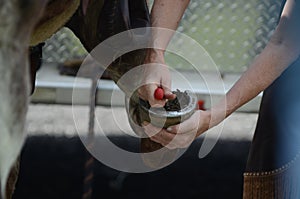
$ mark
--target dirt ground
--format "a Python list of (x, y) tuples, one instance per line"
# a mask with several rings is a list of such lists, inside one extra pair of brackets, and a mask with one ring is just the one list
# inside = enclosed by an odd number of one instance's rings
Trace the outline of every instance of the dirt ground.
[[(79, 134), (82, 135), (86, 134), (88, 127), (88, 110), (87, 106), (54, 105), (36, 104), (31, 104), (28, 113), (27, 126), (29, 135), (62, 135), (70, 137), (75, 136)], [(225, 120), (223, 128), (221, 123), (217, 129), (212, 129), (206, 133), (207, 136), (214, 137), (221, 131), (221, 139), (238, 140), (251, 140), (254, 132), (257, 118), (257, 113), (244, 113), (238, 112), (233, 114)], [(134, 135), (127, 120), (126, 112), (124, 107), (117, 107), (109, 108), (111, 107), (98, 106), (96, 110), (97, 128), (99, 127), (109, 134), (118, 135), (123, 135), (125, 134)]]
[[(167, 167), (157, 171), (146, 173), (136, 174), (117, 171), (96, 160), (94, 167), (93, 198), (133, 199), (137, 198), (152, 199), (180, 199), (184, 198), (189, 199), (199, 198), (208, 199), (238, 199), (242, 198), (243, 178), (243, 173), (246, 163), (251, 139), (254, 131), (257, 114), (241, 113), (235, 113), (225, 122), (220, 139), (211, 152), (203, 159), (198, 159), (198, 152), (204, 136), (197, 139), (179, 159)], [(80, 119), (73, 120), (72, 107), (67, 105), (49, 105), (33, 104), (29, 106), (28, 121), (28, 131), (29, 135), (22, 151), (20, 174), (13, 199), (35, 199), (80, 199), (83, 191), (84, 166), (86, 151), (77, 134), (85, 135), (87, 131), (87, 121), (88, 109), (84, 106), (73, 107), (74, 115)], [(107, 132), (110, 139), (119, 146), (130, 151), (139, 151), (139, 140), (129, 135), (133, 135), (127, 121), (126, 113), (123, 107), (110, 108), (106, 107), (98, 107), (96, 116), (103, 130)], [(209, 138), (214, 138), (218, 133), (218, 129), (208, 132)]]

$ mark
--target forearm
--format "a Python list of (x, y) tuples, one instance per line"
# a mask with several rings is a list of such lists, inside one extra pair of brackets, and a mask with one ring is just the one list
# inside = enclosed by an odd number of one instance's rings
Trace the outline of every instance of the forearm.
[(155, 0), (151, 12), (151, 22), (153, 27), (158, 27), (165, 28), (173, 30), (176, 30), (179, 24), (184, 12), (190, 1), (191, 0)]
[(249, 68), (240, 78), (234, 85), (227, 93), (222, 101), (214, 108), (219, 111), (224, 111), (222, 112), (216, 112), (216, 116), (212, 121), (212, 125), (218, 124), (222, 119), (228, 116), (243, 105), (248, 102), (255, 97), (261, 92), (267, 88), (274, 80), (278, 78), (285, 69), (294, 61), (295, 61), (296, 57), (286, 52), (290, 52), (286, 47), (281, 45), (277, 46), (271, 43), (265, 48), (265, 49), (254, 61)]
[(291, 51), (284, 46), (275, 46), (271, 44), (266, 47), (266, 48), (255, 60), (250, 67), (241, 77), (228, 92), (225, 97), (217, 106), (212, 108), (212, 109), (216, 110), (211, 122), (211, 125), (214, 126), (220, 122), (240, 107), (252, 99), (265, 89), (293, 62), (294, 62), (297, 57), (287, 53)]
[(274, 33), (271, 39), (262, 52), (256, 58), (249, 67), (249, 68), (240, 78), (228, 92), (222, 101), (217, 105), (212, 108), (212, 113), (211, 126), (214, 126), (220, 122), (240, 107), (252, 99), (269, 86), (274, 80), (278, 78), (285, 69), (299, 57), (300, 51), (300, 44), (299, 40), (300, 30), (298, 20), (300, 16), (299, 13), (299, 5), (295, 4), (295, 0), (288, 0), (279, 24)]
[(191, 0), (155, 0), (151, 12), (151, 21), (152, 27), (155, 27), (159, 29), (153, 29), (152, 34), (152, 45), (154, 48), (148, 53), (152, 53), (153, 56), (162, 56), (169, 43), (172, 37), (174, 32), (177, 28), (184, 13), (190, 1)]

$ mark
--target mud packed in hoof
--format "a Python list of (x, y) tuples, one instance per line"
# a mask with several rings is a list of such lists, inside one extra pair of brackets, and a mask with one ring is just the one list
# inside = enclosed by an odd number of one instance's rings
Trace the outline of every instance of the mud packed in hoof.
[[(171, 92), (175, 94), (176, 94), (176, 98), (173, 100), (168, 100), (163, 108), (166, 111), (179, 111), (183, 109), (188, 106), (190, 101), (189, 102), (189, 97), (187, 92), (185, 91), (183, 92), (177, 89), (178, 90)], [(151, 107), (148, 101), (141, 100), (142, 105), (149, 110)], [(152, 109), (162, 109), (160, 108), (154, 108), (152, 107)]]

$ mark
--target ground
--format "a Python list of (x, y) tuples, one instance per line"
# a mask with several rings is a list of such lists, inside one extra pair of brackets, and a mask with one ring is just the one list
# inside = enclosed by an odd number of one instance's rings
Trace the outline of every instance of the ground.
[[(80, 116), (80, 122), (76, 123), (78, 131), (81, 135), (86, 133), (88, 128), (88, 106), (73, 106), (73, 112), (72, 113), (72, 106), (68, 105), (38, 104), (30, 104), (29, 109), (27, 122), (28, 126), (28, 133), (31, 135), (53, 135), (76, 136), (77, 132), (73, 118), (73, 113), (76, 116)], [(253, 135), (257, 118), (257, 113), (244, 113), (238, 112), (233, 114), (225, 120), (224, 127), (221, 136), (222, 139), (239, 140), (251, 140)], [(110, 134), (122, 135), (119, 128), (122, 128), (127, 134), (132, 134), (132, 131), (128, 124), (126, 112), (124, 107), (115, 107), (111, 108), (103, 106), (98, 106), (96, 110), (96, 118), (101, 123), (104, 130)], [(212, 136), (216, 135), (213, 128), (210, 132), (206, 133)]]
[[(199, 148), (203, 140), (203, 136), (196, 140), (185, 154), (173, 164), (163, 169), (153, 172), (141, 174), (130, 174), (117, 171), (97, 162), (94, 167), (95, 175), (93, 198), (108, 198), (125, 199), (129, 198), (162, 199), (173, 198), (171, 199), (193, 198), (216, 199), (222, 198), (229, 199), (242, 199), (243, 173), (245, 166), (251, 138), (254, 130), (257, 114), (241, 113), (236, 113), (226, 120), (221, 138), (210, 154), (201, 160), (197, 156)], [(17, 184), (14, 199), (24, 198), (37, 199), (49, 199), (80, 199), (82, 194), (83, 168), (85, 149), (77, 135), (73, 120), (72, 107), (68, 105), (52, 105), (30, 104), (28, 118), (28, 126), (29, 136), (22, 151), (20, 176)], [(122, 134), (109, 115), (113, 109), (116, 120), (127, 123), (124, 107), (109, 108), (105, 107), (97, 107), (97, 119), (105, 122), (105, 130), (113, 141), (120, 146), (136, 152), (140, 148), (138, 139)], [(82, 116), (81, 121), (77, 125), (80, 135), (86, 134), (88, 109), (84, 106), (75, 106), (74, 111)], [(124, 125), (123, 130), (130, 132), (129, 126)]]

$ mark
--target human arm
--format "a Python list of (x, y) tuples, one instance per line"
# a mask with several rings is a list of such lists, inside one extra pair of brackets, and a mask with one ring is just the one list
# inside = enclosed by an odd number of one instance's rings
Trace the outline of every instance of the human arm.
[[(221, 110), (221, 107), (226, 107), (226, 111), (225, 116), (228, 116), (240, 107), (252, 99), (269, 86), (276, 79), (282, 74), (282, 72), (298, 58), (300, 54), (300, 3), (295, 0), (287, 0), (278, 25), (273, 34), (270, 40), (264, 49), (254, 60), (246, 71), (228, 92), (223, 100), (216, 106), (211, 109), (216, 110)], [(221, 118), (216, 114), (216, 118), (212, 118), (211, 125), (214, 126), (218, 124)]]
[[(300, 51), (300, 25), (299, 21), (300, 17), (300, 7), (299, 2), (292, 0), (287, 0), (279, 23), (270, 40), (262, 52), (254, 60), (247, 70), (227, 93), (223, 99), (216, 105), (207, 111), (197, 111), (191, 118), (179, 125), (173, 126), (167, 130), (161, 129), (159, 133), (151, 138), (151, 139), (164, 145), (172, 141), (171, 148), (186, 147), (198, 136), (208, 129), (217, 125), (236, 110), (243, 105), (252, 99), (269, 86), (275, 79), (281, 75), (283, 71), (299, 57)], [(147, 125), (144, 132), (157, 131), (159, 130), (151, 125)]]
[(144, 74), (142, 82), (143, 86), (140, 87), (139, 92), (140, 97), (146, 100), (148, 100), (151, 106), (164, 106), (166, 100), (156, 100), (154, 97), (154, 92), (156, 88), (161, 87), (164, 89), (165, 99), (172, 99), (176, 96), (171, 93), (171, 79), (170, 72), (168, 68), (165, 64), (164, 54), (167, 47), (173, 35), (173, 31), (176, 30), (186, 8), (189, 3), (189, 0), (155, 0), (153, 7), (151, 11), (151, 23), (154, 28), (152, 31), (152, 37), (150, 46), (152, 46), (155, 48), (149, 48), (147, 52), (146, 58), (144, 62), (146, 64), (152, 64), (144, 67)]

